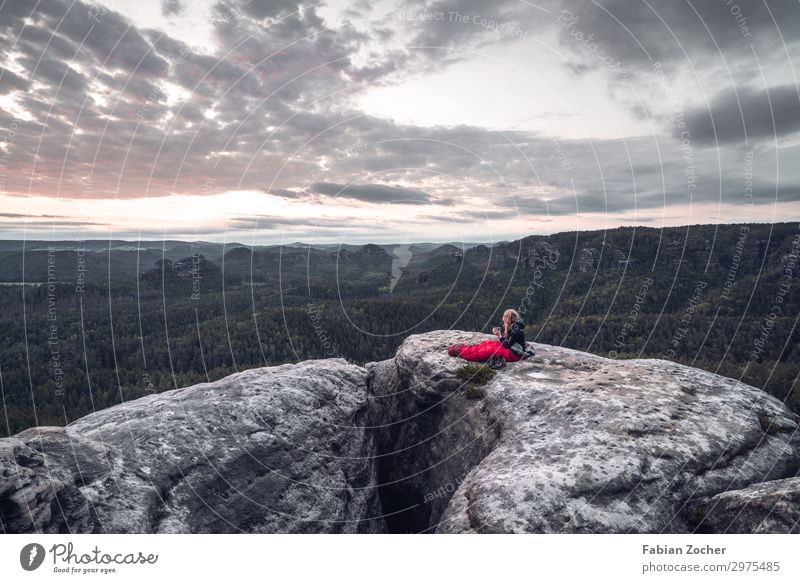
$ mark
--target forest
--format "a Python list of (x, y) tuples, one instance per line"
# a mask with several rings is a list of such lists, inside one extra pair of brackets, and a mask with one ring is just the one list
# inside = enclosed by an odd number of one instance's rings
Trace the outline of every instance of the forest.
[(694, 366), (760, 387), (799, 412), (800, 334), (798, 330), (800, 228), (794, 223), (699, 225), (659, 229), (636, 227), (535, 236), (495, 244), (279, 246), (168, 242), (0, 242), (0, 389), (4, 408), (3, 435), (8, 436), (34, 425), (63, 425), (90, 412), (147, 395), (219, 378), (245, 369), (317, 358), (341, 357), (358, 364), (389, 358), (407, 335), (438, 329), (489, 331), (510, 306), (523, 313), (528, 341), (560, 345), (613, 358), (662, 358)]

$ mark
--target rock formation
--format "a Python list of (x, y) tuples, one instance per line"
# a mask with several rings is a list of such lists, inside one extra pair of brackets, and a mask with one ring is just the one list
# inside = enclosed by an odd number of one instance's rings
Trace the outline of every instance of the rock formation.
[(378, 462), (379, 482), (400, 493), (411, 530), (435, 530), (439, 532), (691, 532), (685, 507), (690, 500), (796, 474), (800, 465), (798, 418), (781, 403), (757, 388), (714, 374), (663, 360), (612, 360), (560, 347), (537, 345), (535, 358), (509, 365), (483, 387), (484, 399), (467, 400), (454, 372), (464, 362), (447, 356), (445, 348), (450, 343), (480, 341), (485, 335), (461, 332), (437, 332), (408, 337), (392, 361), (370, 365), (373, 399), (379, 401), (386, 426), (377, 448), (396, 452)]
[(727, 534), (752, 533), (800, 533), (800, 478), (789, 478), (753, 484), (745, 489), (727, 491), (714, 496), (693, 500), (688, 505), (688, 515), (695, 532)]
[(798, 528), (800, 447), (799, 418), (776, 399), (743, 383), (663, 360), (613, 360), (559, 347), (536, 344), (537, 356), (508, 366), (480, 387), (457, 376), (464, 361), (446, 356), (447, 344), (483, 340), (483, 333), (440, 331), (408, 337), (392, 359), (359, 367), (337, 358), (250, 370), (221, 380), (151, 396), (91, 414), (64, 428), (33, 428), (0, 442), (0, 524), (6, 532), (381, 532), (795, 532)]
[(383, 529), (380, 511), (375, 489), (374, 453), (360, 418), (366, 398), (365, 370), (338, 359), (248, 370), (217, 381), (149, 396), (88, 415), (65, 428), (33, 428), (0, 442), (0, 522), (8, 532), (370, 532)]

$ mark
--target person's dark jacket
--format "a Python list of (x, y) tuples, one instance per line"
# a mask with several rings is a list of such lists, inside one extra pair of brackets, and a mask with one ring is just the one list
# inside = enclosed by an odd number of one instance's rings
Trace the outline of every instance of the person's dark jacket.
[[(500, 340), (503, 347), (510, 349), (513, 344), (518, 343), (523, 350), (525, 349), (526, 345), (525, 335), (523, 330), (525, 326), (524, 322), (521, 319), (512, 324), (509, 330), (508, 337), (501, 335)], [(504, 329), (501, 325), (501, 333)]]

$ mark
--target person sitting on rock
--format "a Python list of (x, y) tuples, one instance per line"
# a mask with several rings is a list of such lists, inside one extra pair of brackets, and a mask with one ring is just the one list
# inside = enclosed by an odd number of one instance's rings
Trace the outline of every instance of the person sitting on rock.
[(469, 361), (486, 362), (495, 368), (501, 368), (507, 362), (515, 362), (533, 355), (533, 350), (527, 346), (524, 331), (525, 325), (518, 312), (512, 309), (507, 309), (503, 315), (503, 328), (495, 327), (492, 332), (499, 338), (495, 340), (489, 339), (473, 345), (455, 344), (448, 347), (448, 355), (455, 357), (460, 357)]

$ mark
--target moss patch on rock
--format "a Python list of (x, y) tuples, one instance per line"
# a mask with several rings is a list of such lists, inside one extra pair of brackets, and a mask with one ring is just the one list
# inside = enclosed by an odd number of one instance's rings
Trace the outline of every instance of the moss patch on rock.
[(467, 399), (481, 399), (485, 397), (485, 391), (481, 388), (473, 384), (469, 383), (464, 386), (464, 394)]
[(494, 377), (496, 372), (487, 365), (483, 363), (474, 363), (470, 362), (456, 369), (455, 373), (457, 377), (463, 380), (478, 384), (486, 383)]

